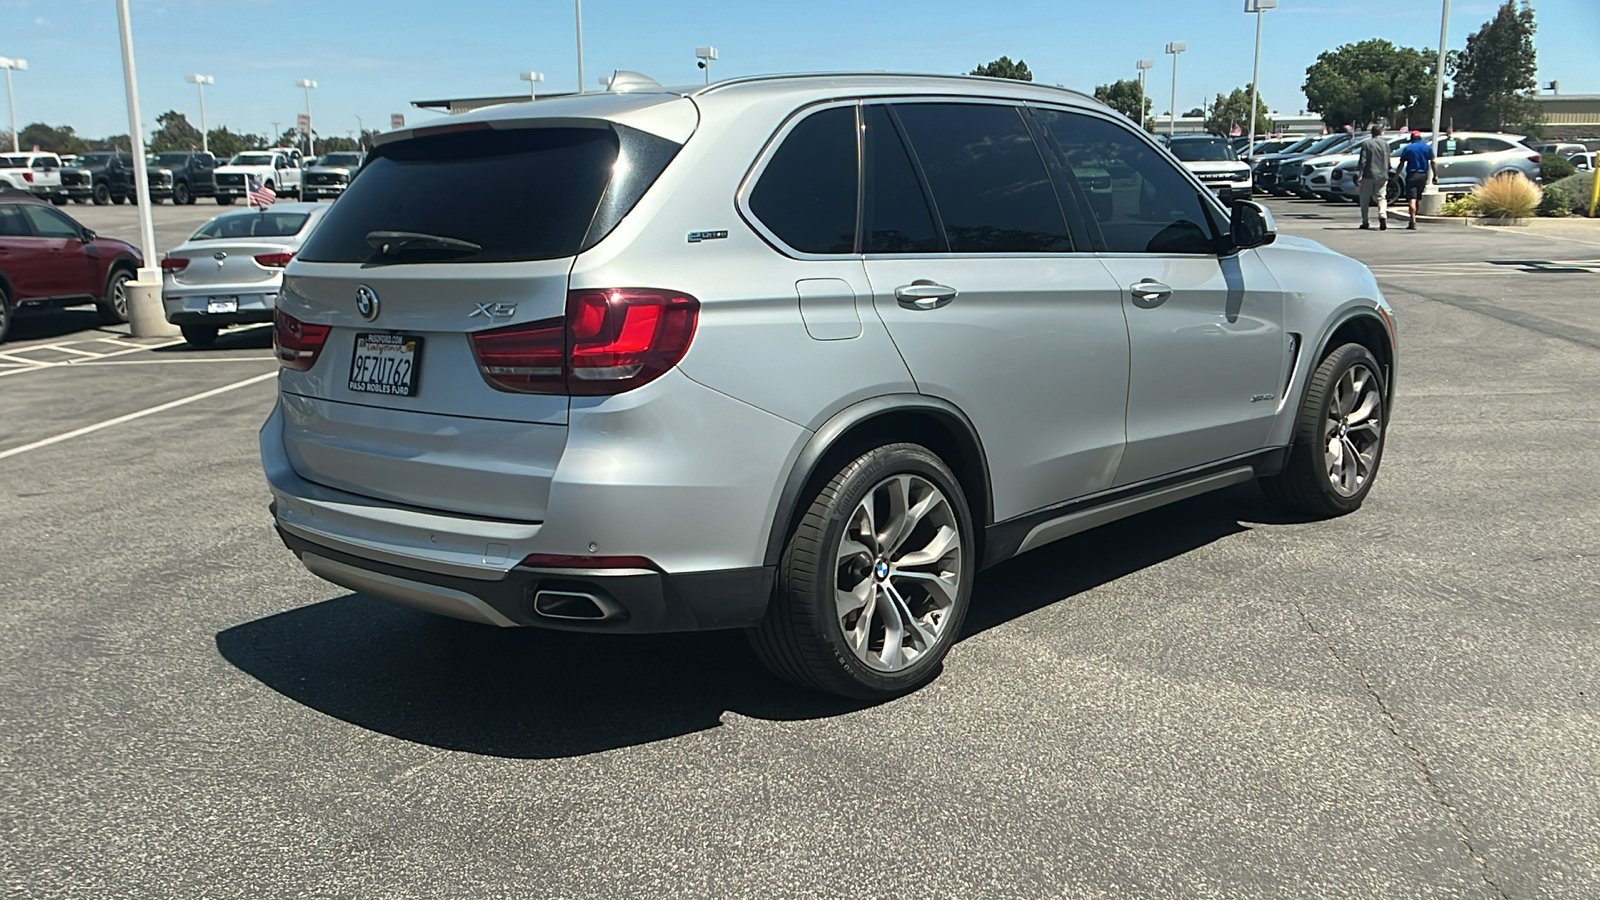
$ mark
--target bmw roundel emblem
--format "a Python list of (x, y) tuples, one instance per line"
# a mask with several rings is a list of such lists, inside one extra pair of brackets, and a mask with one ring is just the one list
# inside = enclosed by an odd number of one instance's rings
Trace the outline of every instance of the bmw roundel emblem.
[(356, 291), (356, 306), (357, 310), (363, 318), (369, 321), (375, 320), (379, 314), (380, 305), (378, 296), (370, 286), (362, 285)]
[(880, 560), (876, 564), (874, 574), (878, 580), (886, 580), (890, 573), (890, 567), (886, 561)]

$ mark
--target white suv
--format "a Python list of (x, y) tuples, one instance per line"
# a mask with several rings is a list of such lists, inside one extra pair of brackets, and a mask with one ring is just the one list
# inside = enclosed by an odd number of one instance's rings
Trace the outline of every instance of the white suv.
[(1393, 316), (1367, 268), (1309, 241), (1278, 236), (1264, 208), (1240, 199), (1231, 211), (1147, 135), (1084, 94), (1003, 80), (931, 76), (833, 75), (752, 78), (675, 90), (620, 72), (608, 92), (500, 106), (387, 136), (287, 270), (275, 317), (280, 398), (260, 437), (280, 535), (310, 571), (353, 590), (481, 623), (615, 633), (742, 628), (772, 670), (798, 684), (858, 697), (888, 697), (929, 680), (960, 631), (978, 569), (1108, 521), (1250, 479), (1301, 514), (1335, 516), (1360, 507), (1379, 468), (1397, 360)]

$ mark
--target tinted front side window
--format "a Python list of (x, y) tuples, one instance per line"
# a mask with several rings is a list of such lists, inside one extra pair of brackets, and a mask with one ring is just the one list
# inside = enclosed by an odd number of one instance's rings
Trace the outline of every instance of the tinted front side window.
[(1065, 220), (1042, 159), (1018, 107), (971, 104), (903, 104), (895, 108), (928, 181), (952, 252), (1046, 252), (1072, 250)]
[(1216, 252), (1210, 221), (1198, 192), (1170, 159), (1127, 129), (1097, 117), (1040, 109), (1036, 115), (1050, 137), (1050, 150), (1059, 153), (1063, 170), (1077, 181), (1109, 252), (1210, 254)]
[(864, 205), (865, 209), (864, 253), (920, 253), (945, 251), (946, 245), (937, 228), (912, 162), (885, 106), (873, 105), (865, 108), (866, 170)]
[(373, 231), (409, 232), (478, 244), (482, 249), (469, 252), (457, 249), (382, 258), (392, 262), (487, 262), (554, 259), (577, 255), (618, 160), (619, 142), (613, 129), (559, 127), (459, 132), (406, 140), (382, 147), (314, 232), (301, 255), (306, 261), (351, 263), (372, 260), (376, 254), (366, 237)]
[(81, 233), (76, 225), (64, 215), (51, 208), (39, 206), (27, 205), (22, 208), (31, 221), (37, 234), (43, 237), (74, 239), (80, 237)]
[(808, 116), (792, 129), (772, 157), (750, 195), (750, 209), (780, 240), (797, 251), (812, 253), (850, 253), (855, 251), (857, 176), (857, 143), (855, 106), (828, 109)]

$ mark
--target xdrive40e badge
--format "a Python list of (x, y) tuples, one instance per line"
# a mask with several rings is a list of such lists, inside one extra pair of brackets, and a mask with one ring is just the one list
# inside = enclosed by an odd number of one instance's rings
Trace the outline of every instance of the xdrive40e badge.
[(368, 321), (373, 321), (378, 317), (380, 308), (379, 298), (373, 289), (366, 285), (360, 285), (356, 292), (356, 307), (359, 314)]

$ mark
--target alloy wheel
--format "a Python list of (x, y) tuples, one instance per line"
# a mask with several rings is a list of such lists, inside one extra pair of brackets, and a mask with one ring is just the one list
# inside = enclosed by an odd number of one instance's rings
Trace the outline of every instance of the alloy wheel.
[(124, 320), (128, 318), (128, 299), (126, 286), (129, 280), (125, 275), (118, 275), (113, 282), (111, 296), (111, 305), (116, 315)]
[(836, 552), (835, 611), (846, 644), (862, 663), (879, 672), (896, 672), (909, 667), (949, 636), (947, 626), (961, 586), (963, 551), (957, 516), (945, 494), (926, 477), (899, 473), (880, 482), (868, 492), (847, 521)]
[(1350, 367), (1339, 380), (1330, 399), (1325, 427), (1324, 455), (1325, 471), (1334, 490), (1342, 496), (1349, 497), (1359, 492), (1372, 475), (1382, 439), (1383, 398), (1379, 389), (1379, 381), (1367, 366), (1359, 363)]

